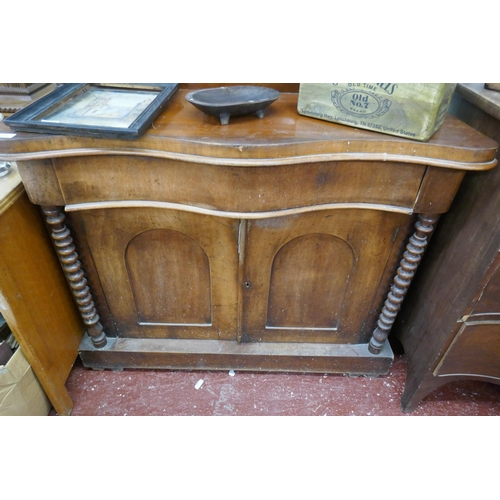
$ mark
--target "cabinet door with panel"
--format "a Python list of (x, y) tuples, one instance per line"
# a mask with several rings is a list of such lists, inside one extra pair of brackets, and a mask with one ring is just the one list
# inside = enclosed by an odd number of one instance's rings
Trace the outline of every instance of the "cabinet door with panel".
[(119, 208), (83, 211), (79, 215), (85, 229), (85, 234), (103, 289), (119, 337), (166, 338), (235, 339), (237, 327), (238, 220), (212, 217), (180, 211), (149, 208)]
[(245, 220), (216, 217), (180, 211), (149, 208), (84, 210), (78, 215), (119, 337), (150, 338), (218, 339), (251, 342), (367, 343), (375, 321), (374, 315), (381, 307), (380, 283), (388, 267), (392, 273), (399, 246), (395, 244), (400, 227), (408, 224), (408, 216), (396, 213), (361, 209), (328, 210), (281, 217)]
[[(374, 319), (371, 314), (383, 275), (391, 256), (400, 226), (408, 223), (409, 217), (398, 213), (361, 209), (339, 209), (313, 212), (289, 216), (248, 221), (246, 230), (244, 276), (243, 338), (250, 341), (273, 342), (360, 343), (367, 341), (374, 325)], [(380, 311), (381, 303), (374, 308)]]

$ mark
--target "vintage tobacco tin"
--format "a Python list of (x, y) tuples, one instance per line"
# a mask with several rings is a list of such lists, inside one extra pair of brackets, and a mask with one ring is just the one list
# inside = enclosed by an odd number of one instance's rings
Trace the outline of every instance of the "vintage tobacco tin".
[(306, 83), (300, 85), (298, 104), (299, 114), (355, 127), (426, 142), (442, 125), (452, 97), (456, 84), (444, 83)]

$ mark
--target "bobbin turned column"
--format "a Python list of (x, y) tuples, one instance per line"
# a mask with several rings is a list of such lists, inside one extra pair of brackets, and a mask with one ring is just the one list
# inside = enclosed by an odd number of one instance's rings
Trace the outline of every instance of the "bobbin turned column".
[(370, 340), (368, 348), (372, 354), (380, 354), (384, 344), (387, 339), (405, 296), (428, 244), (429, 238), (435, 228), (439, 215), (433, 214), (419, 214), (418, 220), (415, 225), (416, 230), (410, 239), (398, 269), (392, 286), (378, 320), (376, 329), (374, 331)]
[(51, 226), (52, 230), (51, 236), (55, 245), (59, 260), (71, 288), (72, 293), (77, 304), (82, 318), (85, 324), (88, 328), (88, 333), (94, 346), (98, 348), (104, 347), (107, 343), (107, 339), (100, 322), (86, 278), (80, 262), (78, 254), (69, 230), (64, 224), (65, 216), (60, 208), (51, 206), (42, 206), (42, 210), (46, 218), (47, 223)]

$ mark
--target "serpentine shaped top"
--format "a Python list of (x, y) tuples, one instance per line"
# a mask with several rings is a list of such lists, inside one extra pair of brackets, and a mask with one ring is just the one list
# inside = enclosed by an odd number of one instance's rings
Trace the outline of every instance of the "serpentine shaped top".
[(230, 127), (223, 126), (217, 118), (206, 115), (185, 100), (186, 90), (180, 90), (144, 135), (137, 141), (29, 133), (18, 133), (12, 138), (6, 137), (14, 132), (4, 123), (0, 121), (0, 161), (17, 161), (63, 157), (97, 155), (132, 155), (176, 159), (190, 162), (247, 167), (328, 161), (393, 161), (467, 170), (488, 170), (496, 165), (495, 155), (498, 146), (496, 142), (486, 137), (449, 114), (441, 128), (427, 143), (354, 128), (299, 115), (297, 111), (297, 93), (282, 93), (279, 100), (267, 109), (265, 118), (259, 119), (252, 115), (234, 118)]

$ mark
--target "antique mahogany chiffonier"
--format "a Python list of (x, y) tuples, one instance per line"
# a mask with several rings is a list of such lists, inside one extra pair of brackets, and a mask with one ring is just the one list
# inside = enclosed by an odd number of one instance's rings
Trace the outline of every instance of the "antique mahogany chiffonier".
[(41, 207), (64, 271), (88, 331), (78, 349), (85, 366), (96, 368), (157, 368), (310, 371), (375, 375), (387, 373), (394, 356), (386, 340), (439, 216), (449, 208), (466, 172), (495, 168), (497, 143), (450, 115), (432, 139), (425, 143), (353, 128), (298, 115), (297, 92), (284, 91), (260, 119), (253, 115), (232, 118), (228, 126), (198, 110), (185, 100), (187, 89), (183, 85), (141, 139), (125, 140), (23, 133), (0, 141), (0, 159), (16, 161), (31, 202)]

